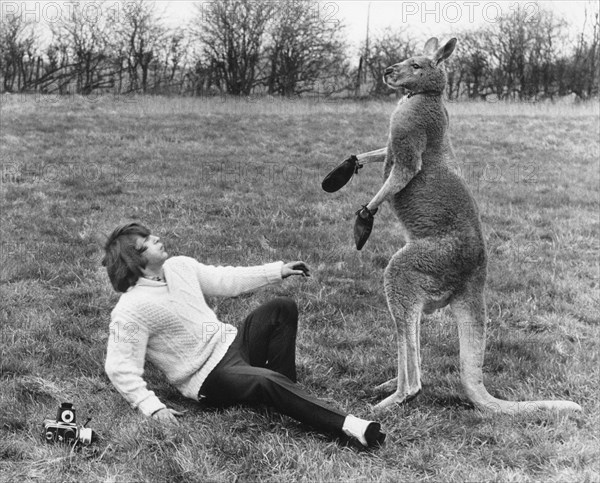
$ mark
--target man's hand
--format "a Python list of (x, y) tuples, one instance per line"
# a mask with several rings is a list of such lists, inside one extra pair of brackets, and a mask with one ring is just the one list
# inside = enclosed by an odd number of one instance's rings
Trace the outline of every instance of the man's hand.
[(292, 275), (300, 275), (308, 277), (310, 276), (308, 267), (305, 262), (299, 261), (291, 262), (283, 265), (281, 273), (282, 279), (284, 279)]
[(156, 419), (160, 421), (169, 423), (178, 424), (176, 417), (180, 417), (184, 415), (184, 412), (180, 412), (170, 408), (163, 408), (152, 414), (152, 418)]

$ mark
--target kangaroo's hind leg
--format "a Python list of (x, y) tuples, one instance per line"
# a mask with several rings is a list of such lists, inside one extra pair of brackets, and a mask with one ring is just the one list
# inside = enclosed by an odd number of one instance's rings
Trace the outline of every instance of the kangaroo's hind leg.
[[(374, 390), (376, 393), (385, 394), (396, 390), (398, 386), (398, 377), (395, 377), (375, 387)], [(420, 365), (422, 361), (420, 351), (420, 324), (422, 312), (419, 314), (416, 326), (416, 341), (415, 345), (417, 354), (416, 360), (418, 365), (416, 366), (418, 370), (419, 374), (419, 381), (420, 379)], [(413, 394), (411, 394), (407, 397), (414, 397), (420, 391), (418, 391)], [(407, 373), (410, 371), (407, 366)]]
[(398, 357), (397, 378), (381, 385), (376, 389), (392, 389), (397, 380), (395, 392), (375, 406), (374, 410), (380, 410), (395, 404), (400, 403), (418, 394), (421, 389), (420, 354), (419, 341), (420, 319), (425, 300), (425, 294), (422, 287), (422, 274), (416, 271), (412, 263), (417, 251), (415, 245), (410, 242), (393, 256), (384, 273), (384, 287), (389, 309), (397, 331)]
[[(375, 387), (374, 390), (377, 393), (384, 394), (389, 393), (396, 390), (398, 386), (398, 377), (395, 377)], [(418, 367), (420, 373), (420, 364), (422, 363), (420, 347), (420, 335), (421, 317), (424, 312), (420, 312), (418, 318), (415, 331), (416, 337), (415, 347), (416, 347)], [(390, 314), (392, 311), (390, 308)], [(391, 318), (394, 318), (393, 314)]]

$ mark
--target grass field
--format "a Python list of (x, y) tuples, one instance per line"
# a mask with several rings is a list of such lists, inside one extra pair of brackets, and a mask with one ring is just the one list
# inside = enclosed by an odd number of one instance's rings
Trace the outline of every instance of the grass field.
[[(251, 265), (276, 260), (306, 260), (314, 275), (233, 299), (211, 301), (221, 319), (237, 325), (252, 308), (275, 295), (292, 295), (301, 309), (298, 358), (300, 382), (310, 391), (362, 417), (371, 417), (370, 406), (379, 400), (371, 388), (395, 375), (395, 337), (382, 292), (382, 271), (399, 245), (397, 222), (387, 205), (379, 212), (371, 239), (360, 253), (351, 240), (354, 213), (381, 185), (381, 166), (366, 166), (345, 189), (331, 195), (320, 190), (321, 177), (349, 154), (383, 147), (393, 102), (371, 103), (164, 99), (39, 99), (5, 95), (1, 105), (0, 398), (0, 481), (204, 482), (209, 481), (551, 481), (600, 482), (598, 429), (600, 425), (599, 384), (599, 106), (450, 104), (451, 133), (460, 169), (480, 206), (490, 257), (487, 294), (489, 323), (485, 384), (493, 395), (509, 399), (571, 399), (584, 407), (582, 414), (532, 414), (512, 417), (478, 412), (466, 402), (459, 384), (457, 331), (446, 309), (423, 319), (422, 333), (424, 391), (418, 398), (381, 416), (389, 441), (377, 452), (356, 451), (279, 415), (239, 407), (215, 412), (183, 398), (149, 366), (145, 377), (164, 403), (188, 412), (179, 427), (167, 427), (136, 414), (115, 391), (103, 371), (110, 311), (118, 299), (100, 265), (103, 238), (119, 223), (138, 219), (163, 238), (170, 253), (190, 255), (208, 263)], [(91, 415), (91, 426), (103, 436), (101, 442), (77, 452), (41, 441), (41, 424), (63, 400), (74, 402), (81, 424)]]

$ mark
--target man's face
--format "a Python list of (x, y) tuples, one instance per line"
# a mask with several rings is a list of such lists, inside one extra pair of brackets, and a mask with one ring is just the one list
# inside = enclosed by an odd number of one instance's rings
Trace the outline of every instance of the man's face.
[(147, 267), (152, 266), (160, 266), (168, 258), (168, 254), (164, 248), (163, 244), (157, 236), (153, 235), (150, 235), (145, 238), (140, 236), (136, 242), (136, 248), (144, 251), (142, 253), (147, 262)]

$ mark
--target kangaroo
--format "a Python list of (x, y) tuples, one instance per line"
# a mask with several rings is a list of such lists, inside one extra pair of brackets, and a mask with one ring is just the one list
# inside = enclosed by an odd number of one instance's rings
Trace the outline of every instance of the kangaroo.
[(389, 310), (397, 329), (398, 359), (397, 377), (376, 387), (379, 392), (396, 390), (373, 408), (378, 411), (409, 399), (421, 392), (420, 324), (421, 313), (428, 314), (449, 305), (458, 326), (461, 382), (467, 397), (477, 408), (505, 413), (514, 413), (542, 409), (582, 410), (578, 404), (568, 401), (530, 401), (514, 402), (498, 399), (489, 394), (482, 381), (487, 319), (484, 292), (487, 269), (487, 253), (477, 205), (466, 184), (447, 164), (453, 153), (448, 134), (449, 117), (441, 99), (447, 81), (443, 63), (455, 50), (456, 38), (451, 39), (440, 49), (436, 37), (426, 41), (424, 53), (387, 68), (384, 75), (385, 84), (396, 89), (402, 87), (411, 92), (400, 100), (391, 118), (387, 147), (349, 158), (324, 179), (323, 190), (335, 191), (366, 163), (384, 162), (384, 184), (370, 202), (358, 211), (354, 231), (357, 249), (361, 249), (369, 236), (376, 211), (384, 201), (389, 201), (401, 224), (405, 244), (392, 256), (384, 272), (384, 289)]

